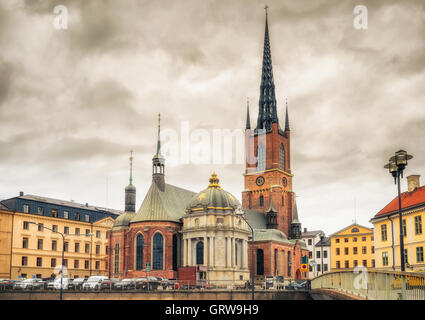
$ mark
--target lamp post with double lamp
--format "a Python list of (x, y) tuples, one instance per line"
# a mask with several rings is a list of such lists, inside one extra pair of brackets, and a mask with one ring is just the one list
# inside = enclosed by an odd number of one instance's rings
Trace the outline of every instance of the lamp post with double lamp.
[(394, 156), (389, 159), (389, 163), (384, 166), (385, 169), (386, 167), (394, 178), (394, 182), (398, 185), (398, 193), (399, 215), (400, 241), (400, 247), (401, 271), (404, 273), (405, 269), (404, 246), (402, 216), (401, 198), (400, 181), (400, 177), (403, 178), (403, 171), (407, 165), (407, 161), (413, 158), (413, 156), (408, 154), (403, 150), (396, 151)]
[[(64, 262), (65, 242), (65, 235), (62, 233), (58, 231), (44, 226), (43, 224), (30, 221), (29, 224), (33, 224), (38, 226), (39, 227), (52, 231), (52, 232), (60, 234), (62, 237), (63, 242), (62, 243), (62, 258), (60, 276), (61, 274), (60, 283), (60, 300), (63, 300), (63, 278)], [(69, 234), (67, 235), (76, 236), (80, 234), (78, 234)]]
[(250, 224), (248, 222), (245, 216), (245, 212), (242, 209), (238, 208), (240, 209), (236, 210), (236, 214), (244, 220), (250, 229), (251, 231), (251, 296), (252, 300), (255, 300), (255, 295), (254, 276), (254, 230)]

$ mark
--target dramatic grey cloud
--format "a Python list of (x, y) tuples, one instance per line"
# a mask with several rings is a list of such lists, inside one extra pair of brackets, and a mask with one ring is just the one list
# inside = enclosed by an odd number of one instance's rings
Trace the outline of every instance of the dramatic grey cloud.
[[(246, 100), (249, 96), (252, 125), (256, 121), (261, 69), (264, 29), (264, 4), (247, 0), (224, 1), (194, 0), (176, 1), (20, 0), (0, 3), (0, 199), (15, 196), (22, 190), (28, 193), (123, 209), (124, 186), (128, 183), (128, 160), (130, 148), (135, 151), (134, 177), (139, 206), (151, 182), (151, 160), (156, 148), (157, 114), (162, 113), (162, 129), (171, 129), (180, 134), (181, 121), (188, 121), (191, 129), (204, 129), (211, 133), (213, 129), (242, 129), (245, 123)], [(425, 146), (422, 142), (425, 135), (425, 37), (425, 2), (418, 0), (365, 1), (368, 11), (368, 30), (356, 30), (353, 25), (355, 1), (324, 0), (318, 1), (269, 0), (268, 5), (272, 56), (280, 122), (284, 122), (284, 100), (288, 99), (291, 128), (291, 160), (300, 218), (304, 227), (333, 232), (352, 222), (355, 214), (359, 223), (367, 225), (370, 218), (395, 196), (396, 188), (383, 166), (394, 151), (403, 148), (414, 155), (405, 174), (425, 174)], [(168, 163), (166, 168), (167, 182), (195, 191), (205, 188), (212, 170), (218, 173), (222, 186), (240, 199), (243, 182), (244, 165)], [(55, 5), (65, 5), (69, 13), (68, 30), (56, 30), (53, 25)]]

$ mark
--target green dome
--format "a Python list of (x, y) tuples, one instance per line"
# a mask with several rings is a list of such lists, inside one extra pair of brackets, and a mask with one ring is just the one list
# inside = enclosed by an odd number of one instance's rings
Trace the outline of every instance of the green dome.
[(112, 228), (113, 231), (128, 227), (131, 219), (133, 218), (135, 214), (134, 213), (126, 212), (125, 213), (116, 218), (114, 224)]
[(196, 213), (200, 211), (211, 210), (219, 211), (234, 210), (240, 206), (240, 202), (231, 194), (220, 187), (219, 182), (217, 176), (214, 172), (209, 180), (210, 184), (209, 184), (208, 188), (200, 192), (193, 197), (187, 206), (186, 213)]

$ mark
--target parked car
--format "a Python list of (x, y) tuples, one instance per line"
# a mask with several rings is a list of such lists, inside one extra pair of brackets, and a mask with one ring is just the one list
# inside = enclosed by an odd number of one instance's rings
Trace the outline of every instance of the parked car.
[(105, 279), (100, 282), (100, 290), (109, 290), (116, 289), (115, 285), (120, 282), (119, 279)]
[(145, 277), (140, 277), (136, 279), (135, 278), (136, 285), (136, 289), (143, 289), (143, 290), (147, 289), (148, 279)]
[[(61, 286), (61, 278), (59, 277), (52, 282), (48, 283), (47, 288), (47, 289), (52, 290), (60, 290)], [(63, 279), (62, 277), (62, 288), (63, 290), (67, 290), (71, 281), (69, 278), (64, 277)]]
[(105, 276), (92, 276), (87, 279), (87, 280), (83, 285), (83, 290), (99, 290), (101, 281), (102, 281), (109, 278)]
[(84, 278), (74, 278), (68, 285), (68, 290), (72, 290), (76, 291), (77, 290), (81, 291), (83, 288), (83, 284), (85, 283), (86, 279)]
[(128, 290), (135, 289), (136, 287), (136, 280), (134, 279), (123, 279), (115, 284), (115, 288), (119, 290)]
[(157, 290), (158, 286), (159, 288), (160, 282), (157, 278), (151, 276), (147, 276), (149, 277), (146, 277), (147, 281), (147, 289), (150, 290)]
[(14, 284), (14, 289), (19, 290), (31, 290), (44, 289), (45, 282), (40, 279), (36, 278), (32, 278), (30, 279), (26, 279), (18, 282)]
[(16, 281), (12, 280), (4, 279), (0, 279), (0, 290), (8, 290), (13, 289), (13, 286)]

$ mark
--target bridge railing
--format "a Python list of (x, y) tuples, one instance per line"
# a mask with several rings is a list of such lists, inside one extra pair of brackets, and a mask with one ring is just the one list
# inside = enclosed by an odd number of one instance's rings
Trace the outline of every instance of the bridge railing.
[(400, 272), (382, 271), (373, 269), (361, 268), (348, 270), (328, 272), (311, 280), (311, 289), (330, 289), (360, 296), (368, 299), (381, 300), (425, 300), (425, 273)]

